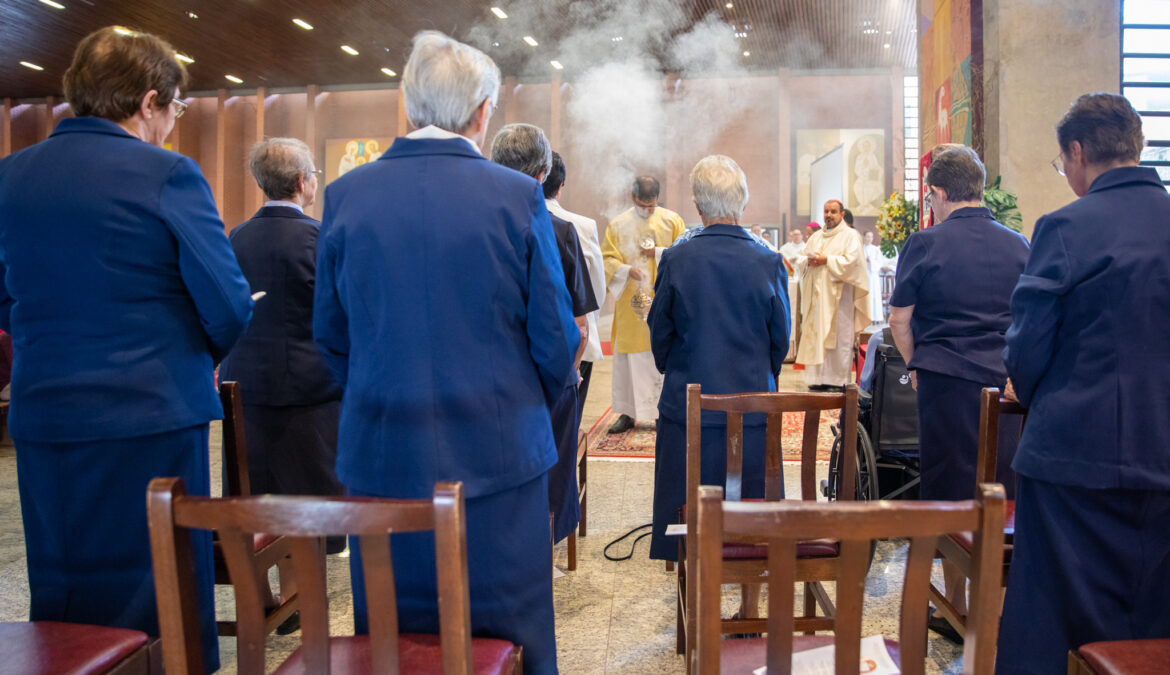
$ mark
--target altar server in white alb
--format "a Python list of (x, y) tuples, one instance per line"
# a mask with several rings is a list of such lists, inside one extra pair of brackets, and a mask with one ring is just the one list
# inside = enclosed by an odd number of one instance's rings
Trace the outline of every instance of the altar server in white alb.
[(854, 341), (857, 334), (870, 324), (868, 300), (869, 287), (862, 240), (857, 231), (843, 223), (843, 206), (839, 200), (828, 200), (824, 207), (824, 226), (809, 238), (804, 254), (797, 258), (796, 275), (800, 280), (801, 332), (796, 362), (805, 366), (805, 379), (811, 391), (822, 391), (840, 388), (849, 380)]
[(654, 363), (646, 317), (652, 300), (658, 262), (664, 249), (670, 246), (685, 230), (684, 222), (678, 214), (657, 205), (660, 189), (659, 182), (651, 176), (635, 178), (631, 196), (635, 206), (616, 217), (609, 223), (602, 247), (609, 294), (616, 298), (612, 332), (612, 345), (614, 356), (612, 409), (620, 417), (609, 429), (609, 434), (629, 431), (638, 419), (649, 421), (657, 419), (657, 406), (663, 380)]

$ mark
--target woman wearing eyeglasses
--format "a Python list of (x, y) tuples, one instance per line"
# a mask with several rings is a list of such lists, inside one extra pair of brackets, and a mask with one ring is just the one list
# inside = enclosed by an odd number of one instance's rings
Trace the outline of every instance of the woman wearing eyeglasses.
[[(194, 161), (160, 147), (185, 107), (177, 97), (188, 76), (169, 44), (151, 35), (108, 26), (88, 36), (79, 45), (62, 84), (76, 117), (62, 120), (48, 139), (0, 161), (0, 328), (12, 334), (15, 346), (9, 428), (15, 443), (31, 592), (31, 619), (109, 625), (159, 634), (145, 508), (146, 483), (156, 476), (182, 476), (189, 493), (209, 494), (208, 422), (223, 415), (214, 384), (214, 363), (227, 353), (248, 322), (252, 308), (249, 290), (233, 255), (206, 182)], [(215, 670), (218, 660), (211, 591), (213, 583), (210, 535), (194, 537), (206, 666)]]
[[(927, 202), (935, 214), (937, 225), (911, 235), (900, 255), (895, 288), (890, 301), (890, 326), (898, 348), (907, 362), (917, 391), (921, 480), (920, 497), (927, 500), (963, 500), (974, 496), (980, 394), (983, 387), (1005, 387), (1007, 376), (1002, 357), (1005, 333), (1011, 321), (1009, 299), (1028, 257), (1027, 239), (995, 221), (990, 211), (981, 205), (986, 173), (976, 153), (965, 145), (944, 149), (934, 158), (926, 178)], [(1001, 430), (997, 474), (1011, 497), (1015, 493), (1010, 464), (1019, 435), (1005, 424)], [(945, 560), (943, 566), (947, 598), (959, 613), (966, 614), (966, 590), (963, 572)], [(931, 617), (930, 627), (956, 642), (959, 635), (940, 617)]]

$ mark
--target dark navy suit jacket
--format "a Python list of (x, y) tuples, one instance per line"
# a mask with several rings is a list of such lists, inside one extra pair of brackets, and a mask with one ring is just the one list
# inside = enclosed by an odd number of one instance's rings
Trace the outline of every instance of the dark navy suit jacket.
[[(741, 226), (713, 225), (664, 251), (659, 265), (654, 299), (648, 318), (651, 334), (651, 346), (657, 368), (666, 375), (658, 407), (662, 417), (682, 423), (686, 421), (686, 386), (690, 383), (701, 383), (704, 394), (776, 391), (776, 379), (788, 350), (791, 327), (786, 273), (782, 255), (753, 240)], [(724, 414), (706, 410), (703, 424), (725, 424)]]
[(233, 255), (206, 181), (193, 160), (138, 140), (108, 120), (83, 117), (62, 120), (49, 139), (0, 161), (0, 327), (13, 335), (15, 357), (9, 427), (13, 438), (41, 442), (69, 442), (142, 436), (203, 424), (223, 416), (213, 379), (214, 362), (225, 356), (247, 324), (252, 308), (248, 287)]
[(1017, 472), (1038, 480), (1083, 487), (1170, 490), (1170, 223), (1170, 198), (1153, 168), (1124, 167), (1108, 171), (1094, 180), (1087, 195), (1037, 221), (1030, 258), (1011, 299), (1012, 324), (1007, 333), (1006, 367), (1021, 402), (1030, 412), (1013, 465)]
[(547, 471), (557, 460), (548, 408), (570, 381), (579, 336), (541, 187), (534, 179), (486, 160), (461, 139), (398, 139), (383, 156), (344, 175), (327, 188), (318, 257), (313, 336), (344, 389), (338, 453), (338, 476), (352, 491), (406, 498), (430, 496), (437, 480), (462, 480), (467, 498), (496, 493), (526, 483)]
[(313, 341), (312, 330), (313, 300), (319, 222), (294, 208), (286, 206), (267, 206), (260, 209), (250, 220), (235, 228), (230, 235), (231, 244), (253, 292), (264, 291), (268, 295), (258, 300), (248, 329), (221, 366), (219, 379), (239, 381), (246, 404), (273, 406), (312, 405), (342, 398), (342, 393)]
[(914, 354), (909, 366), (981, 383), (1002, 387), (1007, 377), (1003, 364), (1004, 334), (1011, 322), (1009, 300), (1028, 257), (1028, 243), (1024, 237), (994, 221), (990, 210), (984, 207), (965, 207), (955, 210), (942, 224), (911, 234), (899, 257), (896, 286), (889, 304), (898, 307), (914, 306), (911, 323), (914, 339)]

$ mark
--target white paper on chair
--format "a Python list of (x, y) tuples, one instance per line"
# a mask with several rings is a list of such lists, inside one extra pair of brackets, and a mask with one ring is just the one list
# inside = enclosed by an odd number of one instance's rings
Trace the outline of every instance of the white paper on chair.
[[(898, 675), (900, 671), (891, 659), (881, 634), (861, 639), (861, 661), (859, 669), (859, 675)], [(835, 670), (834, 645), (829, 645), (796, 653), (792, 656), (792, 674), (797, 675), (833, 675)], [(755, 670), (753, 675), (766, 675), (767, 670), (766, 666)]]
[(677, 524), (668, 524), (665, 533), (666, 536), (685, 536), (687, 532), (687, 525), (684, 523), (679, 523)]

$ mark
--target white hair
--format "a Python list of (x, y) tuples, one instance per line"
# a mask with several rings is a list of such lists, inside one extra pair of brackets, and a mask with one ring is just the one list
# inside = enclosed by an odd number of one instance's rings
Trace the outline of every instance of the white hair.
[(690, 178), (694, 200), (701, 213), (708, 218), (740, 218), (749, 198), (746, 176), (737, 163), (729, 157), (721, 155), (710, 155), (700, 160), (691, 171)]
[(535, 178), (543, 174), (547, 174), (551, 166), (551, 149), (547, 138), (542, 129), (530, 124), (514, 123), (502, 127), (492, 141), (491, 156), (492, 161)]
[(457, 41), (437, 31), (420, 31), (413, 39), (413, 48), (403, 74), (403, 88), (407, 117), (416, 128), (432, 125), (456, 133), (462, 132), (473, 123), (476, 112), (485, 99), (490, 99), (492, 109), (497, 104), (501, 78), (499, 69), (489, 56), (475, 48)]

